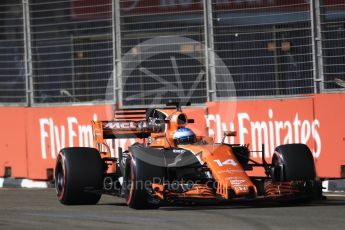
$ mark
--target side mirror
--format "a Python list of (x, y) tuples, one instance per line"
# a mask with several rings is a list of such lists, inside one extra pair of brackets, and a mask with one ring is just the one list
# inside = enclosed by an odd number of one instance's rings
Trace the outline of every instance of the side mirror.
[(224, 143), (226, 137), (232, 136), (236, 137), (234, 136), (237, 136), (237, 132), (235, 131), (224, 131), (224, 134), (222, 135), (224, 135), (222, 139), (222, 143)]
[(228, 137), (229, 136), (237, 136), (237, 131), (224, 131), (224, 136)]

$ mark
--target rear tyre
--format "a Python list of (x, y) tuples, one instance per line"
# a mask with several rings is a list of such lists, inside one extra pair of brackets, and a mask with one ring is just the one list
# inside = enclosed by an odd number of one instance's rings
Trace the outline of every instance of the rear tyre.
[(86, 205), (97, 204), (101, 197), (101, 194), (96, 192), (102, 189), (104, 169), (104, 164), (100, 157), (99, 153), (96, 149), (81, 147), (73, 147), (71, 148), (65, 148), (61, 150), (58, 156), (55, 171), (55, 185), (58, 199), (62, 204), (69, 205)]
[(157, 202), (150, 196), (149, 191), (153, 182), (153, 178), (154, 172), (157, 167), (149, 164), (133, 156), (126, 161), (126, 165), (123, 185), (124, 195), (127, 204), (130, 208), (137, 209), (155, 209), (159, 208), (158, 202)]

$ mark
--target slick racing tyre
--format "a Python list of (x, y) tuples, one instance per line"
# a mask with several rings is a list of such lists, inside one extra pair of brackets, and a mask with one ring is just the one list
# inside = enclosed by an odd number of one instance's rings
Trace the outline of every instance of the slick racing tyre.
[(124, 196), (126, 200), (127, 205), (131, 208), (136, 209), (156, 209), (160, 206), (150, 197), (149, 192), (153, 180), (153, 176), (156, 166), (151, 165), (133, 156), (131, 158), (127, 159), (123, 184)]
[(300, 181), (314, 180), (316, 176), (316, 173), (313, 156), (310, 150), (307, 145), (301, 144), (287, 144), (285, 145), (281, 145), (276, 147), (274, 155), (272, 159), (272, 163), (275, 171), (274, 179), (278, 181), (293, 181), (302, 180)]
[(55, 185), (58, 199), (62, 204), (69, 205), (84, 205), (97, 204), (101, 197), (101, 194), (95, 192), (102, 189), (104, 169), (104, 164), (100, 157), (99, 153), (96, 149), (81, 147), (73, 147), (71, 148), (65, 148), (61, 150), (58, 156), (55, 171)]
[(304, 183), (302, 190), (301, 190), (307, 198), (306, 197), (306, 201), (322, 199), (322, 186), (321, 181), (317, 179), (315, 166), (313, 156), (309, 148), (304, 144), (287, 144), (276, 147), (274, 155), (272, 159), (272, 175), (273, 181), (281, 182), (284, 181), (303, 181)]

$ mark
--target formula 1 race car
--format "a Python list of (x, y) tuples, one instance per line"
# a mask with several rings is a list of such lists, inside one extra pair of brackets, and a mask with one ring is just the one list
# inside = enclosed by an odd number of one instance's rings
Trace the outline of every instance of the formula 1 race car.
[[(257, 162), (250, 158), (251, 153), (247, 145), (216, 143), (209, 137), (196, 136), (193, 131), (185, 126), (195, 121), (182, 112), (180, 103), (169, 103), (165, 109), (133, 109), (116, 111), (114, 121), (93, 121), (94, 148), (76, 147), (62, 149), (57, 159), (55, 173), (57, 197), (60, 202), (67, 205), (80, 204), (96, 204), (100, 199), (102, 194), (108, 194), (123, 197), (129, 207), (136, 209), (157, 208), (161, 206), (181, 203), (188, 204), (205, 201), (210, 202), (221, 202), (239, 199), (257, 199), (262, 198), (275, 200), (284, 199), (299, 199), (304, 201), (322, 198), (322, 190), (321, 181), (317, 178), (313, 157), (308, 147), (303, 144), (287, 144), (276, 147), (271, 163), (267, 163), (262, 152), (262, 162)], [(125, 150), (118, 148), (118, 157), (111, 157), (111, 151), (106, 139), (131, 138), (142, 139), (141, 143), (135, 143)], [(254, 177), (250, 176), (246, 173), (255, 167), (262, 167), (265, 175)], [(237, 135), (234, 131), (226, 131), (224, 137)]]

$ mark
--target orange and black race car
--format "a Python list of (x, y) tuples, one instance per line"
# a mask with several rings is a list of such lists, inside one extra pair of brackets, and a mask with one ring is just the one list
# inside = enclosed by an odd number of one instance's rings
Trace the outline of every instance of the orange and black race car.
[[(263, 156), (261, 162), (256, 162), (250, 158), (250, 151), (247, 145), (216, 143), (209, 137), (196, 136), (192, 130), (186, 127), (190, 123), (195, 122), (182, 111), (180, 103), (169, 103), (166, 108), (141, 110), (139, 109), (121, 110), (115, 112), (115, 119), (111, 121), (93, 121), (94, 148), (76, 147), (62, 149), (57, 159), (55, 173), (57, 197), (60, 202), (67, 205), (76, 204), (95, 204), (99, 201), (102, 194), (107, 194), (124, 197), (128, 206), (135, 209), (157, 208), (161, 206), (181, 203), (190, 204), (204, 201), (209, 202), (221, 202), (239, 199), (289, 199), (305, 201), (322, 198), (322, 190), (321, 181), (317, 178), (313, 157), (308, 147), (303, 144), (289, 144), (276, 147), (271, 163), (267, 163)], [(126, 150), (119, 148), (117, 158), (111, 157), (110, 148), (105, 140), (118, 138), (141, 138), (142, 142), (133, 144)], [(261, 167), (265, 174), (261, 177), (250, 177), (247, 172), (252, 171), (254, 167)], [(236, 135), (236, 132), (225, 132), (224, 137)]]

